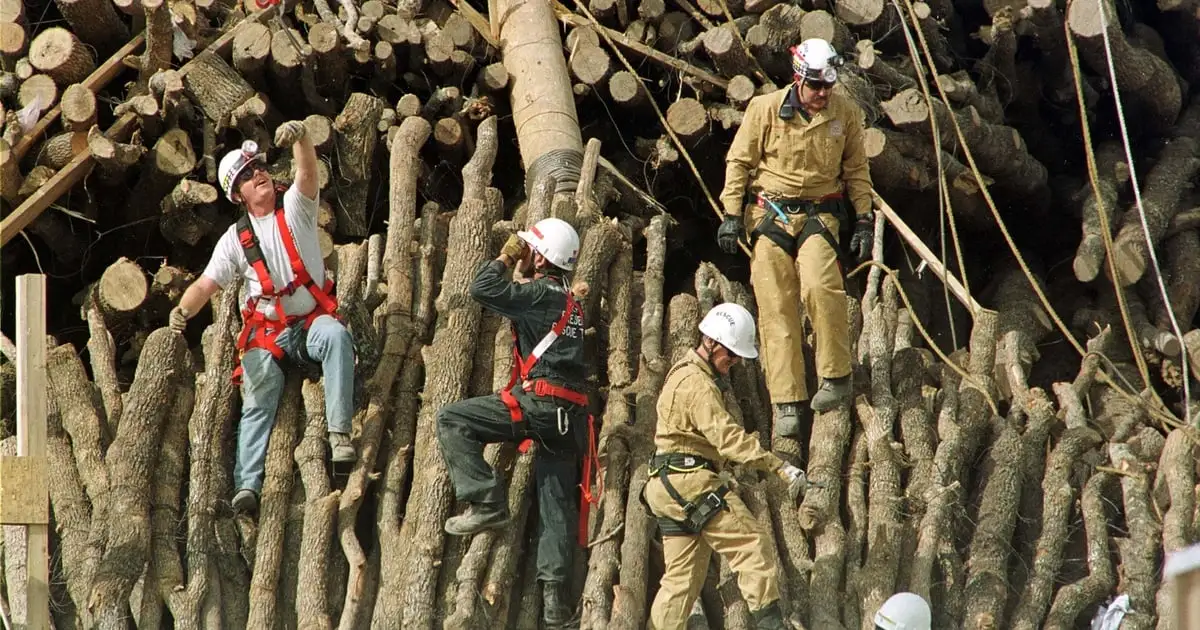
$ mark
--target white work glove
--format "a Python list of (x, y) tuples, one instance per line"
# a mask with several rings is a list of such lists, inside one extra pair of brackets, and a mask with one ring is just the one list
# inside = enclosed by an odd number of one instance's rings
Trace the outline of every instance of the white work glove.
[(802, 498), (807, 487), (807, 479), (804, 471), (794, 465), (785, 463), (784, 467), (780, 471), (782, 476), (788, 481), (788, 495), (790, 500), (794, 502)]
[(275, 145), (281, 148), (286, 148), (305, 137), (306, 133), (306, 127), (302, 121), (293, 120), (285, 122), (278, 127), (275, 134)]
[(169, 315), (169, 328), (174, 332), (182, 334), (186, 330), (188, 318), (190, 314), (183, 306), (176, 306), (171, 311)]

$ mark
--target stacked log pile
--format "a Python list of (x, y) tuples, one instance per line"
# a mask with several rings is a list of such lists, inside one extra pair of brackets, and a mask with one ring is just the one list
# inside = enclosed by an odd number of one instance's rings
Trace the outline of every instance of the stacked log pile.
[[(857, 274), (848, 304), (857, 358), (853, 404), (815, 418), (809, 439), (772, 441), (770, 401), (757, 363), (734, 368), (727, 400), (736, 418), (781, 456), (806, 468), (814, 485), (797, 507), (776, 481), (737, 470), (739, 494), (761, 522), (781, 571), (783, 606), (796, 628), (870, 628), (873, 610), (893, 591), (915, 590), (933, 603), (936, 628), (1079, 628), (1116, 594), (1130, 595), (1125, 628), (1170, 628), (1170, 600), (1159, 584), (1161, 556), (1197, 540), (1196, 432), (1183, 419), (1185, 382), (1199, 377), (1200, 196), (1190, 189), (1200, 166), (1200, 19), (1195, 2), (1000, 0), (967, 2), (891, 0), (598, 0), (553, 2), (587, 153), (575, 194), (549, 177), (527, 182), (516, 151), (496, 5), (456, 0), (305, 0), (254, 13), (255, 3), (205, 0), (0, 0), (0, 207), (7, 213), (57, 191), (55, 181), (85, 155), (91, 172), (0, 251), (6, 272), (51, 272), (50, 443), (56, 628), (91, 627), (537, 628), (541, 596), (533, 574), (537, 509), (532, 486), (534, 452), (492, 445), (486, 455), (508, 481), (512, 525), (465, 540), (444, 536), (442, 521), (458, 510), (436, 443), (434, 417), (441, 404), (499, 388), (510, 374), (509, 330), (466, 294), (471, 276), (513, 230), (552, 214), (573, 223), (584, 237), (576, 278), (591, 287), (585, 304), (603, 482), (572, 583), (583, 628), (642, 628), (663, 567), (654, 523), (639, 501), (655, 420), (655, 401), (670, 364), (698, 342), (696, 324), (720, 300), (753, 305), (744, 261), (717, 253), (707, 193), (721, 186), (724, 152), (749, 100), (791, 81), (787, 47), (806, 37), (827, 37), (846, 55), (839, 89), (863, 108), (872, 174), (879, 193), (932, 244), (945, 224), (945, 260), (989, 308), (970, 313), (951, 305), (892, 235), (877, 248), (899, 275)], [(229, 291), (181, 337), (164, 328), (166, 316), (235, 215), (215, 182), (217, 159), (248, 137), (268, 148), (276, 125), (302, 119), (321, 156), (321, 246), (358, 346), (362, 395), (353, 427), (360, 460), (349, 470), (334, 469), (325, 457), (322, 384), (291, 375), (270, 441), (260, 510), (255, 518), (234, 515), (228, 505), (239, 402), (228, 377), (237, 358), (238, 296)], [(689, 628), (746, 628), (753, 624), (727, 565), (713, 563)], [(23, 623), (23, 541), (15, 529), (4, 531), (0, 611)], [(1083, 108), (1096, 144), (1094, 186), (1085, 161), (1068, 31), (1078, 51)], [(13, 364), (0, 362), (0, 446), (13, 443)], [(1132, 165), (1117, 132), (1105, 34), (1133, 144)], [(290, 183), (290, 157), (271, 149), (271, 174)], [(1015, 264), (996, 217), (1003, 219), (1025, 264)]]

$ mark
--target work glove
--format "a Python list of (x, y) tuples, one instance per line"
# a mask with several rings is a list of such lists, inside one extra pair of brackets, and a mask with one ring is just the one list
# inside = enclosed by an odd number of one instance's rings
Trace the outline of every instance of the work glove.
[(306, 128), (303, 122), (295, 120), (285, 122), (278, 127), (275, 134), (275, 145), (281, 148), (286, 148), (305, 137), (306, 133)]
[(791, 464), (785, 464), (781, 471), (782, 476), (788, 481), (788, 495), (790, 500), (794, 502), (802, 498), (807, 486), (807, 479), (803, 470)]
[(850, 243), (850, 253), (856, 256), (859, 261), (864, 261), (872, 257), (874, 229), (873, 220), (869, 217), (862, 217), (857, 220)]
[(515, 261), (523, 259), (525, 252), (528, 246), (517, 234), (512, 234), (503, 246), (500, 253), (507, 256)]
[(187, 325), (188, 318), (190, 314), (183, 306), (176, 306), (171, 311), (169, 315), (169, 320), (168, 324), (170, 329), (175, 332), (181, 334), (185, 332)]
[(717, 235), (718, 244), (723, 251), (729, 254), (736, 254), (738, 249), (738, 240), (743, 232), (743, 217), (736, 215), (727, 215), (718, 230)]

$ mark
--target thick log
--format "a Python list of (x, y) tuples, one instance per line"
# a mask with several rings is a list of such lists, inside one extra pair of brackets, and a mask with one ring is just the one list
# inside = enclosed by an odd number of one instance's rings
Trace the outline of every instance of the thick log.
[(854, 47), (856, 52), (855, 64), (873, 79), (873, 83), (878, 87), (878, 80), (890, 87), (891, 91), (897, 92), (916, 87), (916, 80), (912, 77), (896, 68), (894, 64), (883, 59), (881, 54), (874, 46), (874, 41), (867, 39), (857, 40)]
[(81, 84), (76, 84), (68, 87), (63, 93), (61, 104), (62, 117), (64, 125), (69, 131), (86, 133), (96, 122), (96, 101), (95, 94)]
[(129, 594), (143, 570), (150, 550), (150, 483), (157, 460), (169, 407), (163, 404), (185, 378), (187, 347), (182, 337), (166, 328), (153, 332), (143, 348), (120, 427), (112, 446), (106, 455), (112, 485), (109, 498), (111, 502), (106, 537), (108, 544), (99, 565), (89, 598), (89, 609), (95, 612), (99, 628), (123, 628)]
[(1170, 141), (1162, 151), (1157, 162), (1146, 177), (1142, 199), (1142, 204), (1147, 230), (1143, 229), (1141, 221), (1142, 212), (1135, 206), (1126, 212), (1123, 223), (1114, 241), (1114, 258), (1119, 282), (1123, 286), (1128, 286), (1142, 277), (1149, 264), (1146, 239), (1152, 247), (1157, 247), (1166, 231), (1171, 219), (1179, 209), (1185, 185), (1200, 169), (1200, 142), (1190, 137), (1179, 137)]
[(72, 31), (59, 27), (51, 27), (40, 33), (30, 44), (29, 61), (36, 70), (52, 77), (56, 84), (63, 88), (82, 81), (95, 69), (95, 60), (92, 54)]
[(163, 216), (160, 222), (160, 230), (168, 240), (194, 245), (213, 231), (216, 226), (216, 214), (212, 206), (219, 200), (219, 193), (216, 187), (206, 183), (183, 179), (176, 186), (169, 195), (163, 198), (161, 205)]
[(569, 58), (569, 65), (572, 75), (579, 81), (590, 86), (600, 85), (608, 76), (611, 70), (611, 62), (608, 53), (598, 46), (591, 46), (583, 45), (575, 49)]
[[(969, 106), (954, 113), (981, 172), (995, 179), (997, 184), (1030, 203), (1036, 208), (1045, 207), (1048, 202), (1047, 169), (1027, 152), (1024, 141), (1016, 130), (1010, 127), (988, 123), (974, 107)], [(925, 100), (918, 90), (909, 88), (882, 104), (883, 110), (894, 124), (904, 130), (913, 129), (927, 135), (931, 129)], [(961, 151), (949, 108), (935, 99), (934, 104), (943, 149), (952, 152)]]
[(729, 76), (741, 74), (749, 75), (754, 73), (757, 62), (747, 53), (736, 30), (738, 26), (730, 23), (726, 23), (704, 33), (701, 38), (705, 50), (721, 75)]
[(148, 295), (148, 284), (145, 272), (138, 264), (123, 257), (106, 269), (97, 284), (95, 291), (95, 299), (108, 324), (130, 318), (142, 307)]
[(242, 76), (221, 57), (217, 55), (202, 54), (190, 62), (190, 71), (184, 77), (183, 82), (187, 96), (204, 112), (206, 116), (223, 126), (229, 115), (240, 105), (256, 93), (252, 86)]
[(54, 79), (45, 74), (35, 74), (23, 80), (19, 88), (17, 101), (21, 108), (31, 110), (39, 116), (44, 112), (51, 109), (57, 102), (60, 93)]
[(645, 102), (645, 92), (641, 84), (641, 79), (628, 71), (623, 70), (613, 73), (608, 82), (609, 92), (612, 99), (618, 106), (632, 108), (639, 106)]
[(937, 80), (941, 88), (952, 102), (961, 106), (973, 106), (985, 120), (993, 124), (1001, 124), (1004, 119), (1004, 110), (993, 90), (989, 89), (989, 94), (981, 94), (975, 83), (966, 71), (960, 71), (950, 74), (938, 74)]
[(1129, 445), (1110, 443), (1108, 448), (1113, 464), (1121, 473), (1123, 504), (1128, 536), (1114, 539), (1121, 562), (1121, 579), (1124, 590), (1130, 597), (1130, 611), (1126, 615), (1121, 625), (1131, 628), (1153, 628), (1155, 619), (1155, 590), (1159, 580), (1157, 566), (1157, 552), (1161, 536), (1161, 526), (1152, 513), (1150, 505), (1148, 474), (1144, 466), (1135, 455)]
[(1103, 8), (1097, 12), (1095, 2), (1071, 5), (1067, 11), (1067, 23), (1077, 39), (1080, 56), (1092, 71), (1105, 77), (1109, 76), (1104, 34), (1106, 30), (1113, 63), (1123, 99), (1138, 105), (1143, 115), (1126, 117), (1149, 133), (1163, 132), (1171, 126), (1178, 116), (1182, 103), (1178, 78), (1169, 64), (1150, 51), (1134, 46), (1127, 40), (1121, 29), (1111, 0), (1099, 0)]
[(263, 82), (268, 59), (270, 58), (273, 39), (269, 28), (265, 24), (252, 23), (238, 30), (234, 38), (231, 55), (234, 68), (255, 87), (261, 89), (266, 86)]
[(378, 136), (374, 123), (384, 108), (384, 101), (363, 93), (353, 93), (347, 101), (345, 106), (334, 122), (338, 155), (342, 157), (338, 162), (337, 190), (339, 202), (335, 207), (338, 211), (337, 223), (341, 234), (350, 237), (361, 237), (367, 234), (367, 207), (370, 191), (368, 185), (371, 177), (374, 155)]
[(851, 36), (849, 29), (840, 21), (827, 11), (820, 10), (806, 12), (800, 22), (800, 40), (819, 38), (831, 43), (836, 51), (847, 51), (854, 41)]
[(666, 113), (667, 123), (681, 140), (689, 144), (697, 142), (705, 133), (708, 127), (707, 113), (703, 105), (698, 100), (691, 98), (683, 98), (671, 104)]
[(9, 62), (14, 62), (24, 54), (28, 43), (26, 30), (23, 25), (15, 22), (0, 21), (0, 57)]
[[(1190, 545), (1194, 536), (1193, 523), (1195, 504), (1195, 446), (1182, 427), (1171, 431), (1167, 438), (1158, 464), (1152, 492), (1153, 507), (1162, 517), (1162, 549), (1164, 554), (1171, 554)], [(1178, 608), (1170, 586), (1164, 580), (1157, 589), (1156, 602), (1156, 611), (1159, 618), (1158, 628), (1174, 628)]]
[(923, 190), (928, 188), (932, 183), (929, 170), (922, 164), (911, 160), (900, 152), (893, 142), (889, 142), (890, 135), (896, 133), (873, 127), (864, 131), (863, 143), (870, 162), (872, 182), (876, 187), (886, 190), (906, 190), (910, 189)]
[(103, 0), (54, 0), (57, 7), (70, 26), (72, 31), (82, 42), (95, 48), (100, 55), (106, 55), (118, 48), (130, 38), (129, 29), (117, 13), (113, 4)]

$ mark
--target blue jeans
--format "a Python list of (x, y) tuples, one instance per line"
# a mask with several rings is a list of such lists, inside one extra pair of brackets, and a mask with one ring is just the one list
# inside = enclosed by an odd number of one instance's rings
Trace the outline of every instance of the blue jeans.
[[(266, 349), (253, 348), (242, 356), (243, 382), (241, 387), (242, 401), (242, 415), (238, 435), (234, 480), (236, 489), (249, 489), (260, 493), (264, 476), (264, 464), (268, 442), (285, 381), (284, 373), (280, 365)], [(320, 362), (324, 385), (327, 425), (330, 432), (350, 433), (353, 410), (354, 358), (353, 340), (349, 332), (339, 321), (328, 315), (321, 315), (313, 321), (306, 338), (306, 349), (312, 360)], [(292, 361), (301, 361), (298, 344), (304, 330), (297, 325), (281, 332), (275, 341)]]

